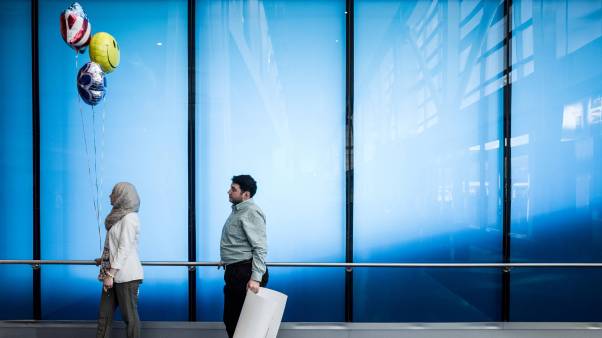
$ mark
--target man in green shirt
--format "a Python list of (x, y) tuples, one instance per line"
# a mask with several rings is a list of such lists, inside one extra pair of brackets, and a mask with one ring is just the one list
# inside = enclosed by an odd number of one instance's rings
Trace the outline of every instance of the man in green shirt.
[(267, 253), (266, 223), (263, 211), (254, 203), (253, 198), (257, 189), (256, 181), (249, 175), (240, 175), (232, 177), (232, 182), (228, 192), (229, 200), (232, 204), (232, 211), (224, 225), (220, 245), (221, 262), (225, 265), (224, 310), (223, 320), (229, 337), (232, 338), (244, 303), (247, 289), (257, 293), (260, 287), (266, 286), (268, 281), (268, 273), (265, 263), (265, 257)]

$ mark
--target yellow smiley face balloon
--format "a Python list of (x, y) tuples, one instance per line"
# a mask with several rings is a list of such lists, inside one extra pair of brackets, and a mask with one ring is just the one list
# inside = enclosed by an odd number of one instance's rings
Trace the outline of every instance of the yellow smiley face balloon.
[(120, 53), (119, 46), (113, 36), (105, 32), (99, 32), (94, 34), (90, 41), (89, 49), (90, 59), (94, 62), (100, 65), (104, 73), (109, 73), (116, 69), (120, 62)]

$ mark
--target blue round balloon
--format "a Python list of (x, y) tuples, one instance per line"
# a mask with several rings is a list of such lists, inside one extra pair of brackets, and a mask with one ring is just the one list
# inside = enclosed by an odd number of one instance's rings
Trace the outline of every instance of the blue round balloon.
[(93, 106), (98, 104), (104, 97), (106, 92), (106, 80), (103, 72), (100, 66), (96, 63), (92, 62), (87, 62), (79, 71), (77, 77), (77, 86), (79, 94), (83, 101), (89, 105)]

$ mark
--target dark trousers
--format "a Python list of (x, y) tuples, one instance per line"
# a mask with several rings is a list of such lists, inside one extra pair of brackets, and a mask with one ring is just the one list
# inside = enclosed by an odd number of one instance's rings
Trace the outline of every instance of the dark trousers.
[[(251, 277), (252, 271), (252, 260), (227, 265), (225, 270), (224, 279), (225, 283), (224, 290), (224, 309), (223, 320), (226, 326), (227, 333), (230, 338), (233, 337), (240, 314), (246, 297), (247, 285)], [(259, 285), (262, 287), (266, 287), (269, 277), (267, 269)]]
[(138, 299), (138, 292), (141, 281), (137, 280), (123, 283), (114, 283), (113, 288), (106, 291), (103, 290), (100, 303), (97, 331), (96, 338), (106, 338), (110, 337), (113, 317), (114, 312), (117, 306), (121, 309), (122, 317), (126, 325), (127, 338), (140, 338), (140, 322), (137, 309)]

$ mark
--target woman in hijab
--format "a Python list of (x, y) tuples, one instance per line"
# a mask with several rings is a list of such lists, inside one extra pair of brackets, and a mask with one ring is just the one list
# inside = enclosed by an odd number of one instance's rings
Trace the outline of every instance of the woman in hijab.
[(139, 287), (143, 279), (143, 271), (138, 252), (138, 241), (140, 228), (138, 214), (140, 201), (136, 189), (131, 183), (122, 182), (115, 185), (110, 196), (112, 209), (105, 221), (105, 225), (107, 232), (102, 257), (95, 261), (101, 266), (98, 278), (104, 283), (101, 297), (96, 338), (110, 337), (113, 314), (116, 307), (120, 307), (123, 319), (126, 324), (127, 338), (140, 337), (140, 322), (137, 308)]

